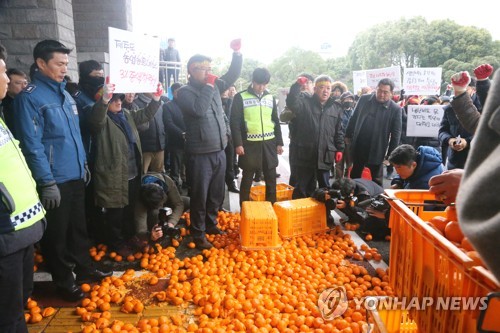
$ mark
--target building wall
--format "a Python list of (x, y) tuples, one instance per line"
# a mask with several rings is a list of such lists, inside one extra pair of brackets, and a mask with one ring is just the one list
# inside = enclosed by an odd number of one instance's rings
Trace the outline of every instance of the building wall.
[(8, 54), (7, 66), (17, 68), (28, 73), (33, 60), (32, 51), (37, 42), (46, 39), (53, 39), (58, 40), (74, 51), (70, 55), (69, 74), (74, 81), (78, 81), (77, 63), (85, 60), (94, 59), (102, 63), (106, 68), (108, 62), (108, 26), (120, 29), (132, 31), (132, 19), (131, 0), (9, 0), (0, 0), (0, 42), (7, 48)]
[[(72, 5), (71, 0), (4, 0), (0, 2), (0, 41), (7, 49), (8, 54), (7, 67), (14, 67), (29, 73), (29, 68), (34, 61), (32, 53), (33, 49), (38, 42), (45, 39), (56, 39), (70, 48), (75, 49), (75, 40)], [(76, 73), (76, 52), (74, 51), (70, 54), (69, 75)]]
[(131, 0), (73, 0), (73, 7), (75, 34), (76, 43), (78, 54), (78, 62), (92, 59), (101, 62), (106, 69), (109, 63), (108, 44), (108, 27), (131, 31), (133, 30), (132, 17)]

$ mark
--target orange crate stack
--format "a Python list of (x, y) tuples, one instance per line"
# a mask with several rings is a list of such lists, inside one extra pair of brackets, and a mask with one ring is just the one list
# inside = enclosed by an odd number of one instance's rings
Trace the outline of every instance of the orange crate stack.
[[(294, 187), (289, 185), (285, 183), (278, 183), (276, 186), (276, 197), (277, 201), (291, 200), (294, 188)], [(250, 192), (250, 199), (253, 201), (266, 201), (265, 185), (258, 185), (256, 186), (252, 186)]]
[(301, 199), (291, 200), (274, 203), (274, 210), (278, 218), (280, 235), (285, 238), (321, 232), (327, 230), (326, 217), (326, 209), (324, 203), (321, 203), (311, 198), (305, 198)]
[[(390, 269), (390, 282), (396, 295), (400, 297), (431, 297), (435, 300), (439, 297), (484, 297), (491, 291), (500, 290), (500, 285), (493, 279), (483, 274), (478, 274), (472, 260), (448, 240), (424, 222), (435, 216), (446, 216), (445, 211), (430, 211), (419, 205), (427, 201), (435, 200), (435, 196), (427, 191), (413, 190), (385, 190), (390, 197), (402, 199), (406, 204), (397, 200), (389, 200), (391, 207), (391, 212), (389, 224), (391, 228)], [(437, 332), (441, 333), (454, 332), (466, 333), (475, 331), (479, 309), (473, 310), (443, 311), (431, 306), (421, 311), (415, 311), (414, 315), (420, 332)]]
[(266, 201), (246, 201), (242, 203), (240, 229), (241, 246), (243, 250), (276, 249), (281, 247), (282, 243), (278, 233), (278, 222), (277, 217), (270, 202)]

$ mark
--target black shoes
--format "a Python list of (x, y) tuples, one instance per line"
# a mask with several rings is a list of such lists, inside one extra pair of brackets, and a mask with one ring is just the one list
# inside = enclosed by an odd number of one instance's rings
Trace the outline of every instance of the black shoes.
[(215, 226), (214, 226), (206, 229), (205, 233), (211, 235), (222, 235), (226, 233)]
[(208, 249), (210, 249), (214, 246), (205, 238), (196, 238), (195, 237), (194, 242), (197, 248), (201, 250)]
[(59, 287), (57, 288), (57, 292), (62, 299), (69, 302), (75, 302), (80, 300), (84, 298), (86, 296), (85, 295), (82, 291), (79, 286), (75, 285), (74, 285), (69, 288), (65, 288)]
[(237, 186), (236, 181), (233, 181), (232, 183), (227, 186), (228, 187), (228, 191), (231, 192), (236, 193), (240, 193), (240, 191), (238, 187)]
[(92, 270), (86, 273), (78, 274), (77, 275), (75, 280), (76, 284), (80, 285), (84, 283), (88, 283), (99, 282), (103, 279), (112, 275), (113, 273), (112, 271), (108, 272), (105, 272), (95, 269)]

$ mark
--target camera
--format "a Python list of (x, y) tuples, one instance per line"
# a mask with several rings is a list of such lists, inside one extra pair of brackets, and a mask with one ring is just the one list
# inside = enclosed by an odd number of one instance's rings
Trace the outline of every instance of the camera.
[(311, 197), (316, 200), (325, 203), (326, 208), (329, 210), (334, 210), (337, 206), (339, 200), (345, 201), (346, 206), (353, 207), (357, 205), (357, 197), (353, 196), (343, 196), (340, 190), (336, 189), (320, 188), (315, 190)]
[(359, 207), (365, 209), (368, 207), (370, 207), (374, 209), (382, 212), (388, 209), (389, 209), (390, 206), (383, 196), (379, 195), (378, 196), (363, 201), (359, 203)]
[(169, 207), (163, 207), (159, 209), (158, 216), (158, 220), (159, 220), (158, 224), (162, 229), (164, 236), (167, 236), (173, 239), (179, 239), (181, 235), (181, 233), (179, 229), (172, 227), (168, 226), (167, 223), (168, 215), (169, 217), (172, 213), (172, 209)]

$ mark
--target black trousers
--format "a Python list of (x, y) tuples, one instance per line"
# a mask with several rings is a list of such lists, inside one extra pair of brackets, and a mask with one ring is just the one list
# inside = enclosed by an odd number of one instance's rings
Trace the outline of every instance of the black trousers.
[(366, 164), (362, 161), (361, 161), (354, 159), (353, 164), (353, 165), (350, 176), (351, 179), (360, 178), (361, 178), (363, 170), (365, 166), (370, 169), (371, 174), (372, 176), (372, 180), (379, 185), (383, 187), (383, 165), (382, 163), (377, 165), (375, 164)]
[(83, 180), (77, 180), (64, 183), (58, 185), (61, 195), (61, 202), (58, 208), (47, 210), (46, 216), (47, 222), (47, 227), (41, 241), (42, 251), (53, 280), (57, 287), (68, 288), (74, 286), (73, 265), (76, 274), (84, 273), (90, 270), (92, 266), (89, 254), (89, 243), (86, 225), (85, 214), (85, 185)]
[(170, 176), (174, 181), (179, 188), (185, 180), (185, 173), (183, 176), (183, 172), (185, 161), (185, 154), (183, 149), (173, 149), (173, 147), (170, 151)]
[(226, 156), (223, 149), (217, 152), (202, 154), (189, 154), (188, 159), (187, 166), (189, 170), (188, 174), (189, 180), (191, 199), (190, 203), (191, 233), (194, 238), (201, 238), (205, 237), (205, 232), (207, 228), (214, 227), (217, 223), (216, 219), (218, 214), (219, 209), (223, 203), (225, 192), (224, 180), (226, 165)]
[(0, 332), (5, 333), (27, 333), (28, 331), (24, 317), (24, 305), (31, 294), (33, 286), (34, 247), (31, 245), (16, 252), (0, 258), (0, 328)]
[(241, 182), (240, 187), (240, 207), (243, 201), (250, 201), (250, 192), (254, 176), (257, 173), (263, 172), (264, 176), (264, 180), (266, 185), (266, 201), (270, 201), (272, 204), (276, 202), (276, 167), (269, 167), (268, 164), (267, 159), (264, 155), (262, 158), (262, 164), (261, 168), (257, 169), (243, 169)]
[(226, 163), (225, 182), (227, 186), (229, 186), (234, 183), (235, 175), (234, 160), (235, 156), (235, 152), (233, 144), (231, 139), (229, 139), (227, 145), (225, 149), (226, 159)]
[(139, 175), (128, 181), (128, 206), (117, 208), (106, 208), (104, 214), (107, 227), (107, 244), (113, 248), (117, 248), (126, 240), (132, 238), (135, 234), (135, 220), (134, 216), (135, 206), (139, 192), (141, 181)]
[(296, 170), (297, 178), (293, 194), (293, 199), (296, 199), (310, 197), (318, 185), (319, 188), (329, 187), (329, 170), (323, 170), (306, 167), (297, 166)]

